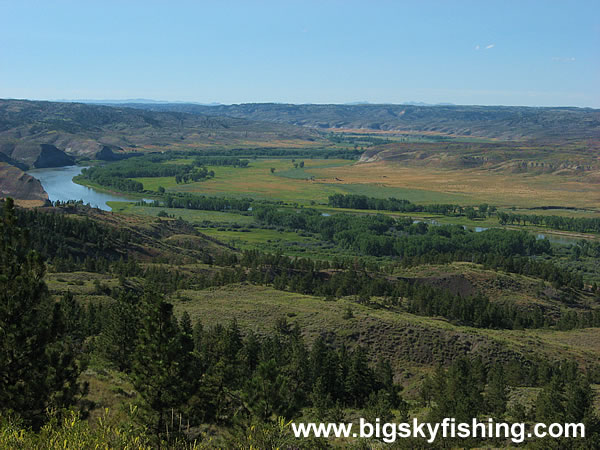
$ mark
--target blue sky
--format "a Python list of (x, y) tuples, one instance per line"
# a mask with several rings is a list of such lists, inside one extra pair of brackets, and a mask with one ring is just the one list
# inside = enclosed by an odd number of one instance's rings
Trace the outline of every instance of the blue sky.
[(496, 105), (579, 106), (600, 107), (600, 1), (553, 0), (406, 1), (193, 1), (54, 1), (0, 0), (0, 97), (40, 99), (120, 99), (143, 98), (158, 100), (233, 103), (253, 102), (340, 103), (363, 101), (382, 103), (419, 102)]

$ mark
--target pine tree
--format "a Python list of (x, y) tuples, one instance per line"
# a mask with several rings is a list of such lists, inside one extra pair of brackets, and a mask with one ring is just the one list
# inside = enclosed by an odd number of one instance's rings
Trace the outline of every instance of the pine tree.
[(72, 293), (68, 291), (68, 292), (64, 294), (58, 303), (56, 304), (60, 309), (64, 322), (64, 328), (63, 332), (67, 334), (80, 343), (86, 337), (86, 331), (84, 321), (84, 311), (81, 305), (77, 301)]
[(132, 294), (123, 294), (122, 293), (116, 301), (108, 307), (107, 319), (99, 337), (100, 348), (102, 353), (107, 359), (115, 364), (120, 371), (127, 372), (131, 370), (133, 360), (133, 356), (136, 349), (137, 331), (140, 320), (140, 314), (138, 309), (137, 300)]
[(431, 406), (431, 401), (433, 394), (434, 388), (434, 384), (432, 379), (430, 376), (426, 376), (422, 383), (419, 391), (419, 395), (421, 402), (422, 406), (427, 407)]
[(392, 410), (393, 405), (390, 400), (389, 395), (386, 391), (382, 390), (377, 392), (373, 392), (370, 394), (365, 406), (363, 415), (365, 419), (371, 423), (375, 423), (376, 419), (380, 419), (381, 422), (391, 422), (394, 417)]
[(489, 375), (489, 380), (487, 394), (487, 404), (489, 411), (496, 415), (496, 417), (500, 417), (506, 411), (507, 399), (507, 386), (502, 365), (497, 365), (492, 368)]
[(564, 403), (564, 398), (563, 385), (558, 376), (554, 376), (551, 380), (542, 390), (538, 395), (536, 402), (536, 420), (545, 423), (562, 422), (565, 416)]
[(158, 435), (169, 429), (166, 419), (173, 409), (180, 409), (196, 387), (191, 385), (189, 372), (193, 365), (193, 354), (183, 351), (181, 334), (176, 320), (173, 314), (173, 305), (164, 301), (160, 295), (152, 292), (147, 292), (142, 300), (142, 319), (140, 324), (131, 375), (132, 382), (141, 399), (141, 403), (143, 414), (152, 431)]
[(198, 320), (194, 326), (193, 331), (193, 333), (194, 347), (197, 352), (200, 352), (202, 344), (202, 342), (204, 331), (202, 323)]
[(327, 417), (329, 409), (333, 406), (333, 402), (331, 396), (326, 389), (322, 378), (319, 378), (313, 386), (312, 391), (309, 395), (309, 398), (313, 407), (315, 418), (320, 421), (325, 421)]
[(372, 390), (374, 376), (367, 363), (366, 353), (362, 347), (358, 345), (353, 353), (347, 376), (345, 381), (346, 391), (353, 405), (359, 407), (363, 405)]
[(244, 388), (244, 396), (247, 406), (255, 417), (261, 420), (267, 420), (274, 414), (286, 416), (290, 417), (294, 409), (297, 405), (292, 405), (285, 401), (288, 384), (288, 380), (280, 371), (275, 360), (271, 359), (259, 364), (253, 376), (246, 384)]
[(194, 331), (192, 325), (191, 319), (188, 312), (185, 310), (179, 322), (179, 327), (181, 331), (181, 344), (184, 351), (190, 353), (194, 351)]
[(576, 379), (566, 384), (565, 389), (565, 419), (567, 422), (576, 423), (581, 422), (588, 414), (593, 405), (592, 398), (592, 391), (589, 383), (582, 379)]
[[(17, 226), (13, 200), (9, 198), (4, 203), (3, 213), (0, 222), (0, 414), (10, 412), (17, 414), (28, 423), (37, 427), (45, 420), (46, 408), (68, 406), (74, 403), (76, 397), (82, 390), (76, 380), (81, 370), (76, 360), (71, 339), (61, 339), (58, 332), (64, 330), (64, 324), (59, 314), (55, 313), (44, 281), (45, 265), (40, 255), (32, 250), (26, 232)], [(53, 327), (53, 316), (56, 320)]]
[(467, 421), (481, 413), (483, 409), (483, 399), (481, 393), (483, 389), (480, 378), (478, 364), (473, 365), (469, 359), (463, 357), (455, 360), (447, 372), (440, 368), (436, 372), (433, 379), (434, 390), (433, 399), (436, 404), (432, 411), (432, 420), (437, 420), (446, 417), (454, 417), (458, 420)]

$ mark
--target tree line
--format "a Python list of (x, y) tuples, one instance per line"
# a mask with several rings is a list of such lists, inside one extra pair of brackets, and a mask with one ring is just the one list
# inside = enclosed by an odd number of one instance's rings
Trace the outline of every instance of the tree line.
[(406, 266), (430, 263), (445, 263), (453, 261), (464, 261), (484, 263), (493, 259), (493, 267), (512, 272), (537, 276), (552, 282), (558, 287), (583, 287), (583, 281), (581, 275), (566, 271), (549, 262), (537, 261), (535, 256), (552, 254), (551, 244), (546, 240), (539, 240), (528, 232), (497, 229), (491, 229), (480, 232), (475, 232), (456, 225), (431, 226), (425, 223), (412, 223), (411, 218), (394, 218), (382, 215), (359, 216), (344, 214), (336, 214), (328, 217), (322, 216), (318, 210), (306, 208), (299, 210), (281, 209), (268, 205), (254, 208), (253, 215), (258, 221), (271, 226), (281, 226), (294, 230), (301, 229), (320, 235), (323, 240), (329, 241), (363, 255), (396, 257)]
[(501, 225), (511, 224), (524, 225), (528, 224), (544, 226), (555, 230), (600, 233), (600, 218), (576, 217), (555, 216), (508, 213), (504, 212), (498, 212), (498, 220)]
[(228, 166), (242, 168), (248, 167), (250, 161), (246, 159), (240, 159), (235, 157), (213, 156), (196, 156), (194, 159), (194, 164), (197, 166)]
[(336, 208), (340, 208), (402, 212), (424, 212), (449, 216), (460, 216), (465, 215), (472, 219), (479, 217), (485, 217), (496, 212), (496, 207), (485, 204), (480, 205), (476, 211), (473, 207), (464, 207), (454, 204), (437, 204), (423, 205), (415, 204), (406, 199), (390, 198), (385, 199), (355, 194), (335, 194), (328, 197), (328, 205)]
[[(515, 361), (507, 364), (497, 363), (490, 367), (486, 367), (479, 358), (458, 357), (448, 368), (438, 367), (434, 374), (427, 377), (421, 385), (420, 394), (422, 405), (430, 407), (427, 420), (438, 423), (447, 417), (453, 417), (458, 422), (470, 422), (473, 417), (494, 417), (497, 423), (508, 414), (515, 421), (544, 423), (548, 425), (554, 423), (584, 423), (586, 441), (563, 438), (557, 441), (550, 437), (535, 442), (536, 448), (580, 448), (600, 442), (600, 421), (594, 410), (594, 395), (590, 385), (590, 378), (579, 371), (575, 362), (562, 361), (552, 365), (547, 362), (534, 360), (532, 364), (524, 365)], [(528, 408), (523, 402), (514, 402), (511, 406), (509, 399), (513, 387), (522, 385), (538, 386), (542, 388), (536, 396), (532, 405)], [(456, 444), (462, 446), (476, 445), (477, 440), (471, 438), (470, 442), (463, 439), (457, 439)], [(519, 374), (530, 374), (529, 380), (518, 378)], [(497, 445), (503, 446), (503, 439), (497, 439)]]
[(233, 199), (218, 197), (212, 197), (196, 196), (189, 194), (172, 194), (170, 193), (163, 196), (162, 200), (156, 200), (152, 202), (138, 201), (136, 205), (141, 206), (160, 207), (197, 210), (218, 211), (232, 211), (247, 212), (255, 200), (249, 198), (239, 199)]
[(150, 158), (142, 157), (137, 157), (101, 166), (92, 167), (83, 169), (81, 173), (81, 177), (103, 186), (110, 187), (120, 191), (131, 192), (144, 192), (144, 187), (142, 183), (130, 178), (143, 177), (169, 177), (174, 176), (178, 184), (198, 181), (214, 177), (214, 171), (209, 171), (205, 166), (197, 166), (190, 164), (164, 164), (150, 161)]

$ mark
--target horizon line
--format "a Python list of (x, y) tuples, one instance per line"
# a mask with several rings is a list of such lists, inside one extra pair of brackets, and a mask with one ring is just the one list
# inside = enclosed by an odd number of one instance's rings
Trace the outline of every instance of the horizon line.
[(296, 106), (321, 105), (352, 106), (383, 106), (387, 105), (396, 106), (421, 106), (425, 107), (436, 106), (445, 106), (458, 107), (463, 106), (486, 107), (512, 107), (535, 108), (567, 108), (590, 109), (600, 109), (600, 106), (550, 105), (552, 106), (528, 105), (504, 104), (462, 104), (447, 102), (430, 103), (417, 101), (409, 101), (397, 103), (391, 102), (383, 102), (355, 101), (339, 103), (333, 102), (305, 102), (301, 103), (269, 101), (261, 101), (232, 103), (210, 102), (179, 100), (159, 100), (143, 98), (111, 99), (46, 99), (5, 97), (0, 100), (6, 100), (29, 101), (39, 101), (57, 103), (72, 103), (114, 105), (121, 104), (125, 105), (130, 104), (163, 104), (194, 105), (211, 107), (244, 105), (255, 104), (292, 105)]

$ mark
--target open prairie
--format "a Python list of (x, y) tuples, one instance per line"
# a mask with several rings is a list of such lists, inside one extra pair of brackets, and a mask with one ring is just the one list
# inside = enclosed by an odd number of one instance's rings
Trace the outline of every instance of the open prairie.
[(318, 182), (338, 185), (353, 184), (373, 185), (384, 188), (420, 189), (445, 196), (457, 196), (473, 204), (485, 202), (503, 207), (528, 207), (548, 205), (567, 206), (600, 209), (600, 190), (599, 185), (581, 177), (573, 176), (561, 176), (550, 174), (534, 174), (496, 173), (480, 169), (445, 170), (426, 167), (409, 167), (393, 162), (380, 161), (371, 163), (357, 163), (349, 166), (324, 168), (313, 170)]

